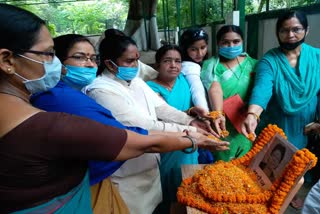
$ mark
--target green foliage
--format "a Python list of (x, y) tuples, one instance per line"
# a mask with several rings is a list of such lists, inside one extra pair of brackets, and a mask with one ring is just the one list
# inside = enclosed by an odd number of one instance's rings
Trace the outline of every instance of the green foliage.
[(106, 0), (84, 1), (77, 1), (65, 3), (60, 3), (64, 0), (34, 0), (35, 3), (41, 3), (46, 2), (46, 4), (28, 5), (21, 5), (21, 1), (12, 3), (18, 6), (26, 9), (36, 14), (47, 22), (50, 31), (52, 36), (56, 36), (69, 33), (76, 33), (86, 35), (91, 35), (100, 34), (107, 28), (116, 28), (122, 30), (124, 29), (128, 11), (128, 0)]
[[(189, 27), (193, 25), (204, 25), (224, 20), (226, 15), (233, 11), (234, 6), (233, 4), (234, 0), (158, 0), (157, 15), (158, 25), (159, 29), (166, 29), (168, 28), (172, 30), (176, 28), (179, 24), (179, 20), (178, 9), (180, 13), (180, 27), (183, 28)], [(269, 0), (269, 10), (275, 10), (283, 8), (287, 8), (299, 6), (304, 6), (309, 5), (313, 3), (319, 2), (320, 0)], [(265, 11), (266, 5), (267, 0), (245, 0), (245, 14), (259, 13)], [(192, 17), (195, 16), (195, 24), (192, 23)], [(192, 8), (193, 4), (195, 13), (193, 15)]]

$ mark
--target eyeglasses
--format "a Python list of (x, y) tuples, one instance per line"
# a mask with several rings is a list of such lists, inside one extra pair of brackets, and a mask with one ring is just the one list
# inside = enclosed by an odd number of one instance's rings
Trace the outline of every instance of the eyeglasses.
[(37, 55), (41, 55), (54, 57), (55, 55), (55, 50), (53, 50), (49, 52), (38, 51), (32, 50), (27, 50), (21, 49), (21, 51), (29, 53), (32, 53)]
[(82, 64), (85, 64), (89, 59), (92, 63), (99, 64), (99, 57), (96, 55), (89, 57), (88, 57), (84, 55), (72, 55), (74, 56), (70, 56), (64, 59), (66, 59), (71, 58), (78, 62)]
[(49, 51), (41, 51), (29, 50), (21, 49), (19, 50), (25, 53), (30, 53), (38, 55), (43, 55), (44, 57), (44, 61), (48, 62), (52, 62), (55, 55), (55, 50)]
[(283, 28), (279, 30), (279, 33), (282, 34), (289, 34), (291, 32), (295, 34), (299, 34), (302, 33), (305, 29), (301, 27), (292, 27), (294, 28), (289, 28), (287, 29)]

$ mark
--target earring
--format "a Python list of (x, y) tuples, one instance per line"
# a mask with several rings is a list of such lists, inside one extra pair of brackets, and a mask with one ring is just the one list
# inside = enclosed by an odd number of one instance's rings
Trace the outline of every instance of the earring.
[(6, 70), (9, 72), (11, 72), (11, 68), (10, 67)]

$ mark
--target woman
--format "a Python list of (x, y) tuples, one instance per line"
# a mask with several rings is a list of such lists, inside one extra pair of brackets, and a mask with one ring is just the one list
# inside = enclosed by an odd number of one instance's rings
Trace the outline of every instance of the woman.
[(202, 108), (206, 111), (200, 112), (205, 116), (209, 111), (205, 90), (202, 83), (200, 79), (200, 75), (201, 67), (203, 62), (208, 56), (207, 50), (208, 42), (208, 37), (207, 33), (203, 30), (199, 28), (191, 28), (184, 31), (180, 38), (179, 45), (182, 51), (182, 64), (181, 73), (185, 75), (185, 77), (190, 85), (190, 89), (192, 96), (192, 101), (194, 105)]
[[(119, 128), (126, 129), (142, 134), (148, 134), (148, 131), (135, 127), (125, 127), (112, 116), (111, 112), (98, 104), (92, 99), (84, 94), (79, 90), (90, 83), (96, 76), (98, 59), (92, 43), (84, 36), (76, 34), (68, 34), (54, 38), (54, 44), (56, 56), (60, 59), (63, 64), (62, 75), (62, 80), (53, 88), (47, 91), (35, 94), (31, 97), (30, 102), (35, 106), (46, 111), (63, 112), (85, 117), (89, 118), (101, 123)], [(120, 161), (109, 162), (103, 161), (89, 161), (89, 177), (91, 188), (91, 200), (94, 213), (113, 213), (118, 214), (129, 213), (129, 210), (119, 194), (116, 187), (111, 182), (109, 176), (119, 169), (124, 162)]]
[[(189, 138), (156, 135), (152, 136), (142, 136), (129, 131), (119, 129), (104, 125), (84, 118), (61, 113), (53, 113), (44, 112), (30, 105), (29, 98), (31, 94), (47, 90), (55, 86), (60, 79), (61, 63), (54, 54), (53, 47), (53, 41), (48, 30), (45, 26), (45, 22), (30, 12), (7, 4), (0, 4), (0, 31), (2, 36), (0, 42), (0, 103), (2, 107), (0, 114), (0, 134), (1, 138), (0, 149), (0, 212), (5, 213), (17, 211), (21, 213), (47, 213), (51, 212), (72, 213), (92, 213), (91, 209), (87, 170), (87, 160), (91, 159), (102, 160), (125, 160), (139, 155), (145, 152), (155, 152), (187, 148), (191, 143)], [(215, 142), (204, 137), (191, 133), (204, 146)]]
[(251, 142), (244, 136), (238, 132), (232, 123), (228, 119), (227, 122), (225, 116), (223, 113), (223, 100), (238, 94), (242, 100), (246, 102), (250, 93), (253, 81), (253, 71), (257, 61), (249, 56), (249, 55), (243, 52), (243, 34), (240, 28), (234, 25), (225, 25), (219, 29), (216, 36), (219, 54), (219, 56), (210, 58), (203, 63), (201, 74), (201, 79), (208, 92), (212, 110), (216, 112), (221, 112), (214, 122), (218, 133), (219, 133), (226, 128), (229, 132), (229, 136), (225, 139), (230, 141), (230, 150), (225, 152), (218, 152), (214, 153), (215, 159), (227, 161), (240, 157), (247, 153), (251, 147)]
[[(181, 71), (181, 51), (179, 47), (175, 45), (165, 45), (158, 49), (155, 56), (157, 72), (159, 72), (157, 78), (151, 81), (147, 81), (147, 83), (152, 89), (154, 91), (170, 105), (181, 111), (186, 111), (191, 108), (192, 104), (190, 89), (189, 85)], [(181, 167), (182, 164), (198, 164), (198, 151), (191, 154), (186, 154), (177, 150), (177, 152), (163, 153), (161, 156), (160, 172), (163, 195), (163, 201), (157, 210), (160, 213), (170, 213), (170, 207), (172, 203), (177, 202), (176, 193), (177, 189), (180, 185), (182, 180)]]
[[(203, 128), (205, 124), (172, 107), (167, 104), (152, 91), (142, 79), (136, 77), (138, 71), (137, 62), (139, 54), (136, 44), (130, 37), (122, 36), (113, 36), (102, 41), (99, 48), (101, 63), (98, 70), (98, 76), (93, 83), (85, 88), (85, 92), (103, 106), (111, 110), (114, 116), (125, 125), (138, 126), (149, 130), (170, 131), (182, 131), (186, 129), (193, 131), (202, 130), (188, 124), (200, 124)], [(118, 183), (120, 192), (132, 213), (151, 213), (161, 200), (160, 176), (158, 166), (158, 157), (150, 158), (148, 160), (141, 158), (138, 163), (127, 161), (121, 170), (122, 176), (115, 177), (111, 178)], [(150, 196), (145, 199), (144, 202), (132, 200), (134, 198), (133, 193), (138, 192), (142, 194), (148, 189)]]
[[(242, 126), (242, 130), (245, 135), (256, 130), (258, 124), (257, 119), (261, 116), (261, 122), (258, 126), (262, 128), (265, 124), (270, 123), (276, 124), (283, 129), (287, 136), (289, 142), (299, 149), (301, 149), (307, 146), (307, 136), (303, 135), (304, 127), (309, 123), (314, 121), (316, 117), (318, 97), (320, 86), (319, 78), (320, 78), (320, 50), (304, 43), (309, 28), (307, 19), (304, 13), (297, 11), (288, 11), (278, 18), (276, 25), (276, 34), (280, 47), (272, 49), (266, 53), (257, 66), (256, 73), (256, 78), (252, 94), (249, 103), (248, 114)], [(265, 112), (261, 115), (264, 110)]]

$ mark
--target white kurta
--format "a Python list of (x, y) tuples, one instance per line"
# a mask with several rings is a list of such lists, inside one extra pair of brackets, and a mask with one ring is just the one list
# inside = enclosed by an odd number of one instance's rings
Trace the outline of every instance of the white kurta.
[(201, 68), (199, 64), (193, 62), (185, 61), (182, 64), (181, 73), (183, 73), (186, 79), (190, 86), (190, 90), (192, 97), (193, 105), (201, 107), (207, 111), (209, 111), (206, 93), (205, 89), (200, 78), (200, 76)]
[[(184, 124), (188, 124), (194, 119), (186, 114), (170, 106), (155, 93), (149, 87), (143, 80), (137, 77), (129, 84), (125, 81), (120, 80), (106, 70), (102, 75), (94, 80), (92, 84), (84, 88), (84, 92), (95, 100), (101, 105), (110, 110), (115, 118), (123, 124), (127, 126), (135, 126), (150, 130), (173, 131), (182, 131), (186, 129), (196, 132), (196, 128)], [(159, 154), (144, 154), (143, 156), (126, 161), (121, 168), (114, 173), (111, 177), (112, 182), (118, 186), (120, 193), (132, 214), (151, 213), (162, 200), (162, 193), (161, 188), (159, 166), (160, 158)]]

